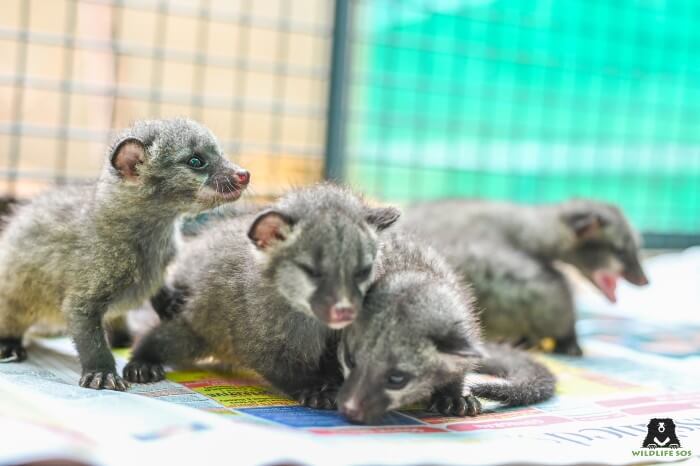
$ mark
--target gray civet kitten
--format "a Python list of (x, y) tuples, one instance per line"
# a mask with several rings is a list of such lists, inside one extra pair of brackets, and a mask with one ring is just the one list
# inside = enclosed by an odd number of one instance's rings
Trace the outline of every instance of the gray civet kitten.
[(140, 304), (161, 286), (164, 270), (174, 253), (175, 220), (184, 212), (201, 210), (238, 198), (248, 182), (249, 174), (226, 160), (215, 138), (209, 130), (195, 122), (185, 119), (141, 121), (119, 135), (108, 152), (108, 159), (97, 182), (89, 185), (61, 188), (38, 197), (14, 212), (0, 238), (0, 357), (5, 361), (19, 361), (27, 357), (21, 341), (24, 333), (31, 325), (41, 320), (65, 319), (78, 352), (82, 368), (81, 387), (123, 390), (128, 386), (115, 372), (115, 362), (105, 339), (102, 320), (107, 311), (125, 311)]
[(635, 285), (645, 285), (648, 281), (639, 263), (639, 240), (621, 211), (613, 205), (589, 200), (574, 200), (552, 205), (526, 206), (496, 202), (461, 200), (445, 200), (416, 205), (406, 210), (401, 227), (440, 251), (466, 282), (470, 284), (482, 310), (481, 319), (486, 338), (536, 348), (545, 337), (555, 339), (554, 351), (571, 355), (581, 355), (575, 329), (575, 311), (571, 292), (564, 275), (555, 267), (555, 261), (562, 261), (573, 265), (611, 300), (615, 301), (615, 286), (620, 275)]
[[(381, 249), (383, 274), (368, 291), (362, 310), (354, 323), (343, 331), (338, 356), (346, 379), (338, 394), (338, 409), (351, 420), (368, 423), (376, 422), (388, 411), (419, 401), (431, 400), (430, 410), (436, 410), (446, 415), (476, 415), (482, 410), (476, 396), (497, 400), (509, 406), (530, 404), (546, 400), (554, 394), (555, 377), (544, 367), (525, 354), (510, 347), (492, 344), (482, 344), (479, 327), (470, 293), (444, 261), (431, 249), (398, 235), (391, 235), (383, 240)], [(504, 383), (486, 382), (465, 386), (465, 377), (472, 372), (495, 375), (505, 379)]]
[[(132, 360), (124, 370), (124, 376), (132, 382), (152, 382), (163, 378), (162, 364), (180, 365), (213, 355), (224, 362), (241, 363), (258, 372), (278, 388), (311, 406), (331, 408), (341, 378), (335, 353), (339, 329), (350, 323), (361, 306), (365, 292), (373, 280), (378, 259), (378, 231), (388, 227), (398, 219), (399, 212), (393, 208), (371, 208), (349, 191), (328, 183), (287, 193), (263, 213), (214, 221), (190, 241), (176, 261), (170, 285), (182, 298), (179, 312), (148, 334), (136, 345)], [(325, 376), (329, 371), (334, 372), (329, 383)]]

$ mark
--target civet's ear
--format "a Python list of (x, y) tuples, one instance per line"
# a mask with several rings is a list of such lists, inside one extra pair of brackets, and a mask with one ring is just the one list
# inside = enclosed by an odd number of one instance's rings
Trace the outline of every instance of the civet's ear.
[(605, 219), (599, 215), (593, 212), (580, 212), (565, 215), (564, 220), (574, 232), (579, 240), (590, 239), (599, 235), (602, 229), (607, 223)]
[(138, 166), (144, 162), (146, 157), (145, 150), (145, 146), (143, 142), (137, 138), (133, 137), (129, 137), (121, 141), (115, 146), (110, 155), (110, 159), (111, 165), (115, 168), (122, 178), (128, 181), (134, 181), (138, 180)]
[(285, 241), (291, 232), (293, 227), (293, 222), (285, 215), (279, 212), (272, 210), (267, 210), (258, 215), (251, 226), (248, 232), (249, 239), (255, 244), (258, 249), (265, 250), (278, 243)]
[(473, 346), (466, 336), (455, 330), (446, 331), (448, 332), (430, 336), (431, 339), (439, 352), (463, 358), (481, 358), (482, 354), (478, 349)]
[(379, 232), (389, 227), (399, 219), (401, 212), (399, 209), (392, 207), (379, 207), (377, 208), (369, 208), (365, 216), (366, 221), (371, 225), (373, 225)]

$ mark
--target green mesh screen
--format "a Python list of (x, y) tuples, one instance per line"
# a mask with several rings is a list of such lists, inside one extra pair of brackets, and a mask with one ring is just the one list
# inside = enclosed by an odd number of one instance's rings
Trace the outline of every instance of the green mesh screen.
[(354, 2), (354, 15), (348, 127), (348, 179), (355, 185), (380, 198), (396, 201), (458, 196), (543, 202), (582, 195), (620, 203), (637, 227), (646, 232), (700, 236), (700, 4), (692, 0), (491, 1), (483, 0), (367, 0)]

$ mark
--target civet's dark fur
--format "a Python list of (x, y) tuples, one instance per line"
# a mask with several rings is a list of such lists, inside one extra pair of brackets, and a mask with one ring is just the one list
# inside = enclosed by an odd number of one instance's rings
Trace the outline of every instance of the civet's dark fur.
[(486, 338), (535, 348), (543, 338), (554, 338), (556, 352), (577, 355), (581, 354), (575, 330), (575, 312), (571, 292), (564, 276), (555, 266), (557, 260), (574, 265), (590, 280), (598, 270), (620, 275), (637, 284), (646, 284), (646, 279), (639, 262), (639, 240), (622, 213), (613, 205), (587, 200), (576, 200), (553, 205), (525, 206), (496, 202), (460, 200), (445, 200), (419, 204), (407, 209), (400, 223), (403, 229), (440, 251), (466, 283), (470, 284), (483, 312), (481, 318)]
[(323, 384), (339, 384), (339, 372), (329, 381), (323, 377), (328, 372), (327, 361), (338, 371), (334, 354), (338, 332), (330, 328), (329, 314), (340, 301), (358, 311), (375, 273), (378, 248), (377, 231), (386, 228), (396, 220), (399, 212), (392, 208), (371, 208), (349, 191), (327, 183), (290, 192), (262, 213), (215, 221), (191, 240), (177, 261), (169, 285), (173, 289), (186, 289), (183, 310), (172, 320), (166, 321), (145, 337), (135, 348), (132, 360), (125, 369), (124, 376), (132, 382), (150, 382), (162, 378), (162, 364), (178, 365), (211, 355), (228, 362), (239, 362), (259, 372), (278, 388), (313, 406), (330, 407), (328, 400), (305, 396), (307, 391), (325, 388)]
[[(34, 323), (43, 319), (65, 319), (78, 351), (82, 368), (81, 386), (125, 390), (126, 384), (115, 372), (115, 363), (105, 338), (102, 320), (107, 311), (123, 311), (137, 306), (161, 286), (164, 269), (174, 254), (174, 224), (179, 214), (205, 209), (237, 198), (243, 188), (238, 182), (242, 170), (226, 160), (215, 138), (209, 130), (189, 119), (141, 121), (119, 135), (108, 151), (106, 164), (97, 182), (85, 186), (61, 188), (38, 197), (12, 214), (0, 239), (0, 358), (10, 362), (25, 359), (26, 353), (21, 343), (23, 334)], [(187, 165), (195, 154), (207, 164), (196, 171)]]
[[(431, 408), (448, 415), (477, 415), (481, 407), (474, 395), (495, 399), (510, 405), (529, 404), (545, 400), (553, 395), (555, 380), (549, 371), (525, 354), (504, 346), (482, 344), (479, 326), (470, 292), (435, 251), (404, 236), (389, 235), (382, 240), (383, 274), (368, 291), (363, 308), (355, 322), (343, 331), (339, 357), (346, 379), (338, 395), (338, 407), (345, 415), (358, 422), (375, 422), (386, 412), (418, 401), (432, 399)], [(473, 371), (505, 377), (505, 383), (481, 383), (469, 387), (464, 384), (465, 377)], [(394, 377), (404, 377), (406, 383), (400, 386), (390, 383)]]

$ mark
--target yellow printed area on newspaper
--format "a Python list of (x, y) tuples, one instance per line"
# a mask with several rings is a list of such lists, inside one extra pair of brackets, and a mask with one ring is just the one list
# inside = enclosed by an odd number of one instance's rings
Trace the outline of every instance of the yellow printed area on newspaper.
[(253, 371), (244, 369), (230, 372), (225, 374), (202, 371), (184, 371), (172, 372), (167, 375), (168, 380), (178, 383), (193, 391), (213, 400), (219, 404), (227, 408), (286, 406), (297, 405), (296, 402), (276, 392), (264, 382), (260, 376)]
[(174, 372), (168, 372), (166, 375), (166, 379), (177, 383), (196, 382), (213, 378), (215, 375), (209, 372), (203, 371), (178, 371)]
[(298, 403), (286, 397), (275, 393), (269, 389), (261, 386), (242, 386), (220, 385), (205, 385), (201, 386), (190, 386), (191, 389), (207, 397), (228, 408), (234, 408), (270, 406), (288, 406), (297, 405)]

